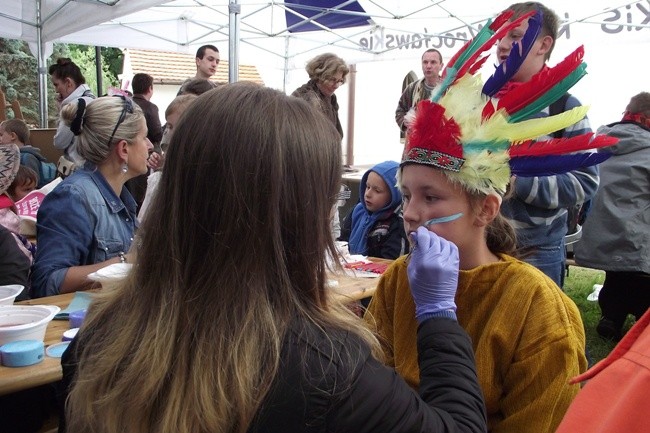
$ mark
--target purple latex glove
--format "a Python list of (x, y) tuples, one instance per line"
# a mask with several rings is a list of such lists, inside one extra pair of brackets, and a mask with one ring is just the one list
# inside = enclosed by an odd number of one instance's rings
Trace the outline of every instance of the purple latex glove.
[(457, 246), (423, 227), (419, 227), (416, 232), (410, 234), (413, 246), (408, 265), (407, 270), (411, 291), (416, 307), (416, 319), (420, 322), (431, 316), (441, 315), (440, 312), (456, 312), (455, 296), (458, 284), (459, 262), (459, 255)]

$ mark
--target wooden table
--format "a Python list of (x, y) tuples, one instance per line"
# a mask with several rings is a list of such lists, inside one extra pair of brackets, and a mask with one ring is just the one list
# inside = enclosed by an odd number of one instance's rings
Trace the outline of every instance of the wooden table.
[[(46, 356), (43, 361), (33, 366), (14, 368), (0, 366), (0, 395), (6, 394), (61, 380), (62, 374), (60, 359)], [(338, 282), (332, 288), (344, 303), (346, 300), (353, 301), (371, 296), (374, 292), (379, 278), (368, 278), (339, 274), (330, 274), (329, 278)], [(61, 342), (63, 333), (69, 328), (69, 320), (52, 320), (48, 325), (44, 341), (46, 347)], [(74, 293), (53, 296), (15, 303), (19, 305), (57, 305), (63, 310), (68, 306), (74, 297)], [(383, 262), (390, 263), (390, 260), (378, 259), (371, 259), (375, 262)]]
[[(343, 300), (355, 301), (374, 295), (379, 278), (357, 277), (353, 276), (353, 271), (348, 270), (349, 274), (331, 273), (329, 279), (338, 282), (330, 288)], [(370, 258), (371, 261), (375, 263), (384, 263), (388, 264), (392, 263), (392, 260), (375, 258)]]
[[(15, 368), (0, 366), (0, 395), (6, 394), (21, 390), (30, 388), (49, 383), (55, 382), (61, 379), (62, 373), (60, 358), (53, 358), (46, 355), (43, 361), (32, 366)], [(44, 340), (45, 347), (58, 343), (62, 341), (63, 332), (69, 329), (69, 324), (68, 320), (53, 320), (48, 324)], [(60, 307), (62, 310), (66, 308), (74, 297), (74, 293), (65, 294), (19, 302), (16, 305), (54, 305)]]

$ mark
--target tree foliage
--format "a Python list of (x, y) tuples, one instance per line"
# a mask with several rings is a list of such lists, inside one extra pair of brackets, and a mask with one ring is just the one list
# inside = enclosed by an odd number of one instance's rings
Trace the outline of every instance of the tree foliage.
[[(24, 41), (0, 38), (0, 87), (5, 94), (8, 106), (15, 98), (19, 101), (24, 118), (27, 123), (34, 126), (39, 125), (39, 95), (37, 65), (37, 60), (31, 53), (27, 44)], [(90, 46), (68, 44), (54, 44), (53, 54), (47, 61), (46, 68), (60, 57), (69, 57), (79, 66), (89, 86), (97, 95), (97, 83), (95, 61), (95, 48)], [(120, 85), (117, 76), (121, 72), (123, 56), (120, 49), (113, 48), (101, 48), (103, 88), (101, 94), (105, 93), (108, 87)], [(55, 92), (48, 75), (47, 80), (48, 114), (48, 124), (54, 127), (58, 113), (54, 98)], [(6, 113), (7, 118), (13, 117), (13, 111), (9, 108)]]

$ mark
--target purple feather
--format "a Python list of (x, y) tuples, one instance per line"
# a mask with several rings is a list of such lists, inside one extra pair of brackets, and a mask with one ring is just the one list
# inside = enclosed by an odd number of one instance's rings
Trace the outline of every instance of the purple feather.
[(506, 60), (496, 67), (494, 74), (486, 81), (481, 92), (490, 97), (495, 95), (512, 77), (517, 71), (523, 63), (536, 40), (540, 32), (542, 19), (542, 12), (538, 10), (533, 16), (529, 18), (527, 31), (521, 41), (513, 43), (510, 53)]
[(583, 153), (567, 155), (554, 155), (539, 157), (526, 157), (512, 158), (510, 162), (511, 174), (522, 177), (547, 176), (562, 174), (581, 168), (597, 165), (610, 157), (612, 153), (606, 152), (601, 152), (597, 153)]

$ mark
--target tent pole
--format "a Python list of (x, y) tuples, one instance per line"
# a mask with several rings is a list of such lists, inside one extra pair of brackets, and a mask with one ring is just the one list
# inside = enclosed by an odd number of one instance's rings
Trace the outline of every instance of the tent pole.
[(37, 63), (39, 94), (39, 105), (40, 127), (43, 128), (48, 128), (48, 108), (46, 68), (46, 61), (44, 53), (42, 38), (41, 0), (36, 0), (36, 20), (37, 24), (36, 28), (37, 36)]
[(239, 59), (239, 23), (241, 11), (241, 7), (238, 0), (230, 0), (229, 3), (229, 83), (233, 83), (238, 81)]
[(289, 35), (285, 36), (285, 45), (284, 60), (283, 83), (283, 92), (287, 92), (288, 77), (289, 55), (289, 48), (290, 42)]
[(354, 131), (355, 109), (356, 79), (356, 64), (351, 64), (349, 67), (348, 91), (349, 95), (348, 100), (348, 120), (346, 136), (347, 136), (346, 157), (346, 164), (351, 166), (354, 165)]
[(103, 83), (102, 66), (101, 47), (95, 45), (95, 60), (96, 72), (97, 92), (97, 96), (101, 96), (103, 93)]

